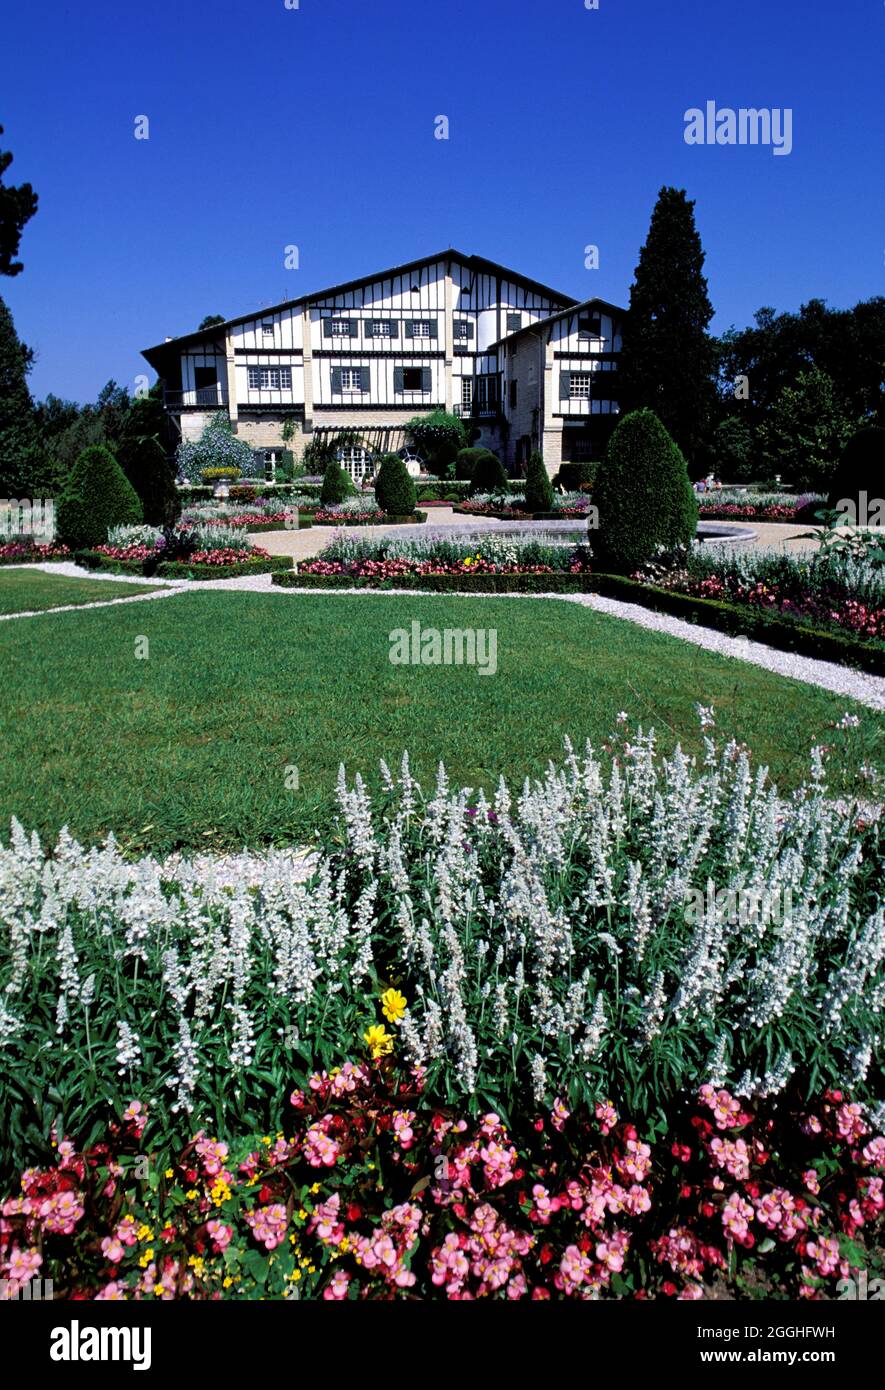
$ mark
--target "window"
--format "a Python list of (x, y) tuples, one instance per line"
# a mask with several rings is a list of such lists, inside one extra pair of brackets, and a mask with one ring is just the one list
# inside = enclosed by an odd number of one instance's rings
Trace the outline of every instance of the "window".
[(248, 367), (248, 385), (250, 390), (283, 390), (290, 391), (292, 387), (291, 367)]
[(431, 336), (431, 325), (429, 321), (412, 321), (411, 326), (411, 337), (419, 339), (429, 339)]
[(591, 395), (591, 373), (572, 372), (569, 379), (569, 400), (589, 400)]
[(262, 323), (262, 332), (263, 338), (272, 340), (274, 336), (274, 325), (271, 323)]
[(509, 402), (511, 409), (516, 408), (517, 404), (517, 382), (515, 379), (510, 381), (509, 386)]
[[(421, 391), (425, 389), (423, 383), (424, 369), (420, 368), (402, 368), (403, 380), (402, 391)], [(426, 389), (429, 389), (429, 382), (428, 385)]]
[(601, 337), (601, 318), (597, 315), (592, 316), (580, 316), (578, 322), (578, 332), (579, 340), (584, 341), (588, 341), (592, 338), (597, 338)]
[(462, 413), (467, 414), (471, 412), (473, 400), (473, 382), (472, 378), (466, 377), (461, 379), (461, 401)]
[(329, 334), (333, 336), (351, 337), (351, 320), (342, 318), (333, 318), (329, 319)]
[(473, 326), (469, 320), (465, 319), (455, 319), (453, 323), (454, 338), (456, 342), (462, 343), (467, 341), (473, 336), (472, 332)]
[(342, 447), (338, 452), (338, 461), (343, 469), (350, 475), (354, 482), (359, 483), (370, 469), (370, 458), (369, 451), (362, 446)]
[(341, 390), (345, 392), (355, 392), (364, 390), (363, 381), (363, 375), (362, 368), (341, 368)]
[(376, 339), (389, 339), (392, 335), (390, 320), (383, 320), (381, 321), (372, 321), (369, 327), (369, 336)]
[(508, 313), (506, 320), (508, 333), (519, 331), (522, 326), (522, 313)]

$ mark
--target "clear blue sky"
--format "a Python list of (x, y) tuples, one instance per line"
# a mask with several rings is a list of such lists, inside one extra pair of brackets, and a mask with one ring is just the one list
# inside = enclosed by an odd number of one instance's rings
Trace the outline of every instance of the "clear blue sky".
[[(16, 155), (7, 179), (34, 183), (41, 205), (23, 238), (24, 274), (0, 284), (23, 338), (38, 351), (32, 391), (91, 400), (109, 376), (129, 385), (145, 367), (139, 349), (193, 328), (208, 312), (235, 315), (454, 245), (513, 266), (563, 291), (624, 302), (659, 186), (684, 186), (696, 200), (717, 329), (746, 324), (761, 304), (792, 309), (814, 295), (840, 307), (885, 291), (885, 105), (882, 101), (885, 7), (881, 0), (600, 0), (598, 12), (572, 0), (303, 0), (296, 11), (277, 0), (155, 0), (150, 4), (29, 2), (5, 8), (0, 73), (1, 144)], [(760, 147), (689, 148), (683, 140), (685, 110), (712, 100), (721, 106), (793, 108), (794, 149), (787, 158)], [(584, 269), (583, 247), (600, 246), (601, 269)], [(284, 270), (284, 246), (300, 247), (300, 270)], [(434, 140), (434, 116), (450, 119), (450, 140)], [(150, 117), (150, 140), (134, 139), (134, 118)]]

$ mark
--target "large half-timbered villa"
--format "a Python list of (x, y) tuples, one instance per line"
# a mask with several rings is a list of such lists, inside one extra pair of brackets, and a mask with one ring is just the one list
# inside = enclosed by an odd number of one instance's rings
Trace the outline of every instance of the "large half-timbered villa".
[(489, 260), (452, 249), (146, 348), (143, 355), (164, 382), (166, 406), (183, 439), (197, 438), (213, 412), (226, 409), (236, 431), (273, 464), (283, 446), (283, 428), (288, 420), (296, 427), (289, 446), (297, 455), (311, 436), (355, 432), (359, 442), (341, 448), (342, 463), (357, 480), (363, 475), (370, 455), (405, 447), (404, 423), (416, 415), (440, 408), (464, 417), (474, 442), (494, 449), (509, 467), (524, 463), (532, 449), (539, 448), (552, 475), (563, 461), (590, 459), (599, 454), (618, 415), (616, 372), (624, 310), (597, 298), (580, 302)]

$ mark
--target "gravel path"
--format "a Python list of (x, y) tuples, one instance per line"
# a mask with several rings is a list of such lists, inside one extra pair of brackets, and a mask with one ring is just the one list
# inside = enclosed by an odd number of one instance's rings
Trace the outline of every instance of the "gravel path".
[[(576, 603), (599, 612), (681, 639), (696, 646), (847, 697), (873, 709), (885, 709), (885, 678), (862, 672), (841, 665), (778, 650), (742, 637), (735, 638), (638, 605), (591, 594), (508, 595), (494, 594), (432, 594), (425, 591), (388, 589), (381, 591), (352, 588), (324, 590), (274, 587), (270, 573), (215, 581), (151, 580), (161, 587), (155, 592), (81, 605), (71, 605), (38, 613), (3, 615), (4, 620), (168, 598), (177, 593), (196, 590), (224, 590), (269, 593), (289, 598), (307, 594), (332, 599), (340, 595), (359, 595), (368, 602), (374, 597), (396, 596), (449, 598), (550, 599)], [(43, 564), (29, 567), (73, 577), (96, 577), (93, 572), (82, 569), (70, 562)], [(122, 576), (101, 575), (109, 584), (127, 582)], [(309, 535), (305, 532), (284, 534)]]

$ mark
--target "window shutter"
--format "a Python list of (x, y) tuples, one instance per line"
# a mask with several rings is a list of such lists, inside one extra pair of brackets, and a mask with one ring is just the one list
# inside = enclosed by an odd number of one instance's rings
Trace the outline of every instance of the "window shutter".
[(474, 339), (475, 334), (475, 325), (472, 320), (467, 320), (466, 323), (468, 340)]
[(399, 321), (394, 320), (390, 320), (390, 336), (391, 340), (399, 338)]
[(394, 392), (401, 395), (404, 391), (404, 367), (394, 367)]
[(368, 392), (370, 388), (370, 370), (369, 366), (362, 366), (360, 369), (360, 374), (361, 392)]
[(364, 332), (367, 339), (371, 339), (374, 337), (375, 329), (375, 321), (370, 319), (364, 321)]
[(422, 374), (421, 381), (421, 388), (422, 392), (430, 392), (431, 388), (431, 370), (428, 366), (421, 369)]
[(332, 331), (332, 318), (328, 316), (323, 318), (322, 322), (323, 324), (323, 337), (328, 338), (333, 336)]
[(560, 371), (560, 399), (565, 400), (569, 399), (570, 393), (571, 372), (567, 371)]
[(436, 320), (429, 320), (429, 334), (432, 339), (436, 339), (438, 326)]
[(407, 340), (413, 338), (413, 321), (407, 319), (404, 323), (404, 336)]
[(354, 318), (349, 320), (349, 335), (351, 339), (356, 339), (359, 335), (359, 320)]
[(332, 368), (331, 373), (331, 385), (333, 394), (342, 392), (342, 368)]
[(522, 315), (519, 313), (507, 313), (507, 329), (508, 333), (518, 331), (522, 325)]

